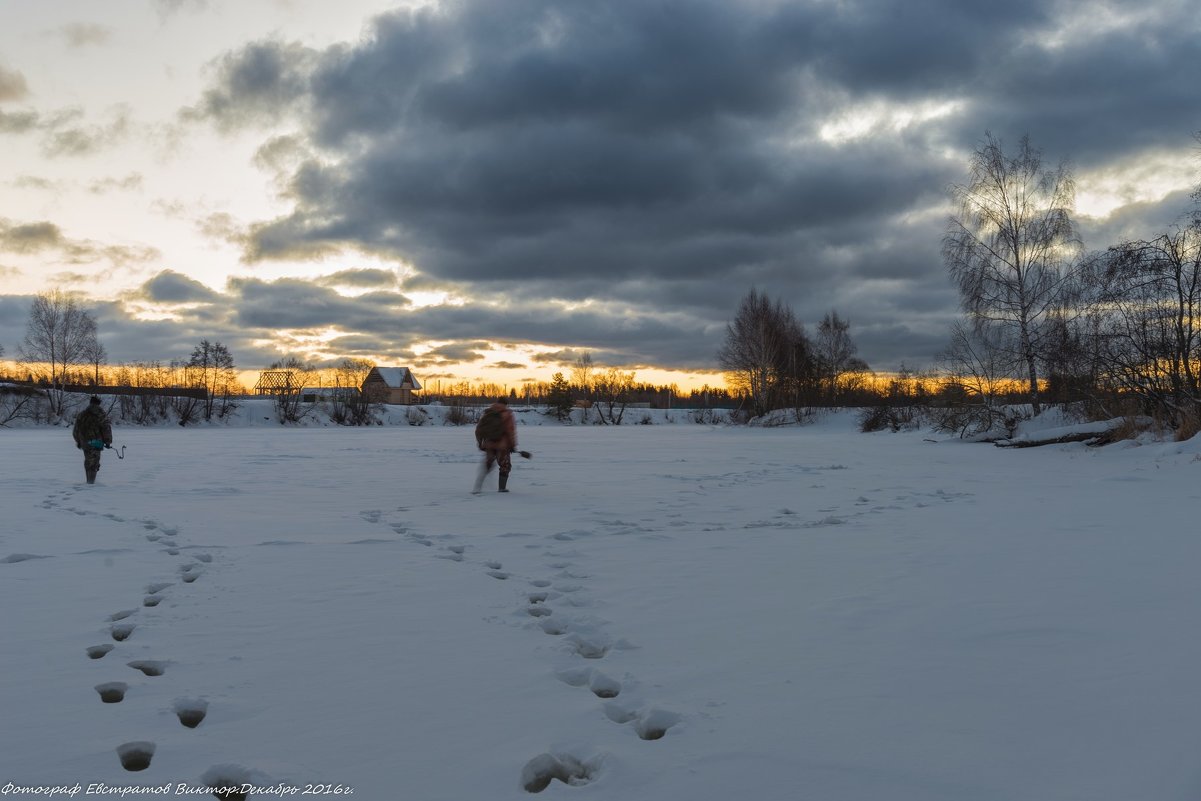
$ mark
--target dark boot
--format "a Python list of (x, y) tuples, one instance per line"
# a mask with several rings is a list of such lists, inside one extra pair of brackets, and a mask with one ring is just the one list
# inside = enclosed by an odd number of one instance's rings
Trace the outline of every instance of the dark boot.
[(95, 470), (85, 470), (86, 480), (87, 484), (94, 484), (96, 479), (97, 471)]
[(499, 474), (499, 492), (510, 492), (507, 488), (508, 474)]

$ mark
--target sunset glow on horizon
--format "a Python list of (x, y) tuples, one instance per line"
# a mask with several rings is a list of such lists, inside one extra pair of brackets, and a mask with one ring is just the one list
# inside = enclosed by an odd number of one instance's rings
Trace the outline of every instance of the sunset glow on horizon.
[(1027, 134), (1050, 166), (1066, 159), (1077, 178), (1077, 221), (1087, 250), (1158, 233), (1180, 218), (1201, 178), (1196, 139), (1201, 90), (1182, 70), (1201, 56), (1201, 19), (1184, 4), (1029, 4), (1007, 11), (940, 0), (920, 5), (719, 0), (587, 4), (466, 2), (145, 0), (106, 4), (65, 0), (0, 6), (0, 359), (16, 358), (34, 294), (58, 288), (82, 294), (112, 365), (185, 359), (201, 339), (223, 342), (245, 372), (294, 356), (328, 365), (346, 357), (411, 368), (420, 376), (513, 385), (548, 379), (587, 352), (599, 368), (634, 372), (638, 381), (690, 388), (721, 383), (716, 355), (740, 299), (753, 287), (790, 305), (810, 333), (829, 310), (849, 321), (859, 356), (880, 374), (934, 363), (960, 307), (939, 252), (950, 208), (948, 186), (966, 179), (970, 155), (988, 131), (1011, 145)]

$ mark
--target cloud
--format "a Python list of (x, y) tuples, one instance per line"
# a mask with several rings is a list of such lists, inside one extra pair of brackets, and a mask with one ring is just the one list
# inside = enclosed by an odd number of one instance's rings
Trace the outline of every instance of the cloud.
[[(947, 186), (965, 180), (970, 153), (988, 129), (1010, 142), (1027, 131), (1052, 163), (1068, 156), (1088, 170), (1156, 151), (1187, 157), (1201, 85), (1182, 76), (1178, 65), (1201, 62), (1201, 21), (1187, 3), (1104, 2), (1019, 0), (1006, 4), (921, 0), (893, 5), (864, 0), (804, 3), (616, 0), (604, 4), (463, 0), (434, 7), (401, 9), (376, 16), (361, 39), (320, 50), (278, 37), (250, 43), (214, 61), (210, 86), (183, 115), (225, 131), (264, 131), (257, 164), (271, 174), (288, 208), (281, 215), (225, 230), (250, 262), (323, 258), (350, 251), (415, 268), (404, 289), (452, 291), (462, 304), (414, 308), (402, 303), (349, 303), (327, 287), (242, 286), (238, 313), (258, 322), (350, 321), (403, 347), (416, 338), (467, 342), (480, 339), (607, 354), (616, 364), (708, 368), (739, 298), (753, 285), (790, 303), (811, 326), (831, 307), (852, 320), (862, 356), (877, 367), (930, 361), (958, 304), (938, 253), (947, 213)], [(303, 315), (256, 301), (254, 296), (296, 293)]]
[(396, 273), (391, 270), (372, 268), (359, 268), (339, 271), (320, 278), (319, 283), (325, 286), (334, 287), (339, 286), (365, 288), (396, 288), (399, 284), (399, 279)]
[(121, 178), (110, 177), (97, 180), (88, 184), (87, 191), (93, 194), (106, 194), (116, 191), (134, 191), (142, 189), (145, 181), (141, 173), (133, 172)]
[(63, 110), (48, 118), (44, 118), (39, 126), (45, 130), (42, 142), (42, 151), (45, 156), (52, 158), (64, 156), (79, 157), (92, 155), (125, 139), (131, 131), (130, 113), (126, 107), (116, 107), (108, 112), (109, 119), (106, 123), (88, 125), (78, 124), (83, 115), (82, 109), (72, 108)]
[(421, 354), (416, 361), (417, 366), (430, 366), (477, 362), (484, 360), (484, 352), (491, 350), (491, 343), (483, 341), (463, 341), (439, 346), (431, 349)]
[(39, 123), (39, 117), (37, 113), (32, 111), (8, 113), (0, 109), (0, 133), (13, 134), (21, 134), (36, 129)]
[(152, 0), (158, 12), (160, 19), (165, 20), (175, 15), (189, 10), (195, 13), (204, 12), (210, 5), (210, 0)]
[(113, 267), (122, 267), (149, 262), (160, 257), (161, 253), (155, 248), (137, 245), (114, 245), (99, 243), (89, 240), (79, 240), (66, 237), (58, 225), (49, 221), (43, 221), (20, 223), (0, 217), (0, 251), (26, 255), (56, 252), (66, 264), (93, 264), (99, 261), (106, 261)]
[(21, 72), (7, 69), (0, 64), (0, 103), (24, 99), (29, 94), (26, 80)]
[(13, 187), (20, 189), (32, 189), (50, 191), (56, 190), (62, 186), (58, 183), (39, 176), (27, 175), (18, 175), (10, 182)]
[(506, 361), (499, 361), (490, 365), (490, 367), (498, 369), (528, 369), (528, 366), (524, 364)]
[(214, 66), (217, 76), (214, 87), (207, 91), (198, 105), (184, 110), (181, 115), (185, 121), (210, 120), (223, 130), (231, 130), (253, 124), (274, 123), (307, 94), (310, 66), (317, 53), (302, 45), (271, 40), (249, 44), (242, 50), (219, 59)]
[(112, 37), (113, 31), (110, 27), (92, 23), (70, 23), (58, 29), (57, 34), (64, 40), (68, 47), (75, 49), (81, 48), (91, 45), (103, 45), (108, 43)]
[(156, 303), (171, 304), (196, 303), (214, 303), (221, 299), (219, 294), (201, 283), (183, 274), (170, 270), (163, 270), (141, 285), (132, 296)]
[(532, 356), (532, 360), (536, 363), (547, 364), (558, 366), (570, 366), (576, 363), (583, 355), (585, 351), (579, 351), (572, 349), (562, 349), (556, 351), (538, 353)]
[(64, 247), (65, 240), (58, 226), (47, 221), (20, 224), (0, 218), (0, 250), (23, 254), (34, 253), (47, 249)]

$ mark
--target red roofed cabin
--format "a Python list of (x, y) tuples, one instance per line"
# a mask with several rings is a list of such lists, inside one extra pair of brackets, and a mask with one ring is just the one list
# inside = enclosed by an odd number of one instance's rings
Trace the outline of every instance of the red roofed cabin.
[(414, 392), (422, 388), (408, 368), (400, 367), (374, 367), (364, 380), (361, 389), (364, 395), (370, 402), (392, 404), (411, 404), (415, 402)]

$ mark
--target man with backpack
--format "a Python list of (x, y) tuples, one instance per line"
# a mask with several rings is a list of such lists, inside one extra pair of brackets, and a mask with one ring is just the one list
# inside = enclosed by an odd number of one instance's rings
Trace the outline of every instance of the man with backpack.
[(94, 484), (100, 465), (102, 451), (112, 443), (112, 433), (111, 424), (102, 408), (100, 397), (93, 395), (90, 399), (88, 406), (76, 416), (73, 428), (73, 437), (77, 448), (83, 450), (86, 481), (90, 484)]
[(494, 463), (499, 465), (499, 492), (508, 492), (507, 483), (511, 468), (511, 454), (517, 451), (517, 438), (514, 414), (508, 408), (506, 398), (501, 397), (484, 412), (475, 429), (475, 434), (478, 448), (486, 453), (478, 474), (472, 493), (479, 494), (485, 477), (492, 469)]

